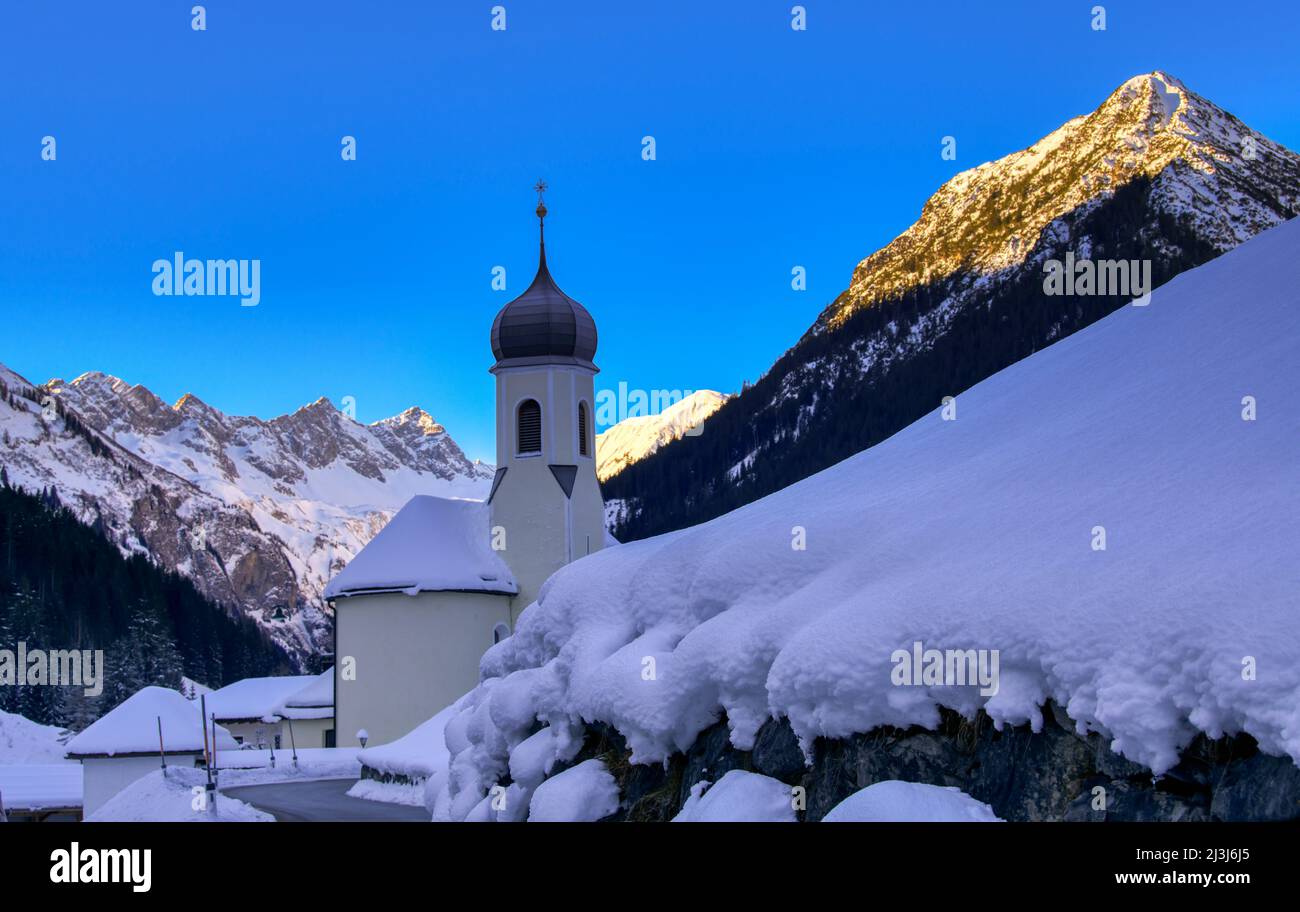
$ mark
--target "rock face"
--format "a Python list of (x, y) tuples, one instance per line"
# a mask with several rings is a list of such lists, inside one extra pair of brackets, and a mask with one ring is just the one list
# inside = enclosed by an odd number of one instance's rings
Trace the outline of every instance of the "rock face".
[(674, 755), (666, 765), (628, 763), (629, 751), (623, 737), (607, 725), (588, 726), (586, 743), (571, 765), (593, 758), (602, 759), (621, 787), (620, 807), (610, 820), (667, 821), (677, 814), (698, 782), (715, 782), (732, 769), (757, 772), (803, 789), (805, 805), (798, 815), (802, 821), (818, 821), (847, 796), (877, 781), (894, 780), (958, 787), (1008, 821), (1255, 821), (1300, 819), (1300, 769), (1288, 759), (1260, 754), (1250, 736), (1210, 740), (1200, 735), (1184, 752), (1181, 763), (1156, 781), (1147, 769), (1111, 752), (1099, 735), (1081, 736), (1063, 710), (1048, 702), (1041, 731), (1033, 732), (1028, 725), (997, 730), (981, 712), (973, 722), (945, 710), (939, 729), (882, 729), (841, 740), (819, 740), (808, 765), (789, 726), (785, 720), (769, 720), (760, 730), (752, 752), (732, 748), (725, 719), (703, 732), (686, 752)]
[(848, 286), (764, 376), (710, 418), (709, 434), (675, 441), (608, 479), (606, 501), (618, 503), (611, 531), (624, 542), (703, 522), (789, 485), (885, 439), (979, 381), (1125, 305), (1137, 295), (1047, 295), (1042, 285), (1045, 261), (1075, 259), (1148, 261), (1155, 286), (1300, 213), (1300, 156), (1264, 137), (1164, 72), (1136, 76), (1117, 88), (1095, 112), (1072, 119), (1029, 148), (961, 173), (949, 180), (926, 202), (917, 221), (891, 243), (857, 263)]
[(325, 583), (416, 493), (483, 498), (488, 491), (493, 467), (468, 460), (443, 427), (418, 408), (370, 425), (359, 424), (323, 399), (272, 420), (226, 415), (189, 393), (170, 406), (144, 387), (96, 372), (39, 386), (0, 366), (6, 396), (0, 398), (0, 461), (12, 482), (33, 491), (51, 487), (85, 522), (94, 523), (126, 553), (145, 553), (159, 564), (190, 577), (207, 597), (255, 619), (301, 666), (330, 649), (332, 623), (321, 597)]

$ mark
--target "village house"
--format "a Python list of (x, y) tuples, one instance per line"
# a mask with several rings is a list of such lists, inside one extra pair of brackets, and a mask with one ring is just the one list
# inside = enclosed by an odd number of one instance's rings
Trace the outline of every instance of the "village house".
[[(294, 718), (301, 714), (305, 717), (302, 728), (295, 723), (294, 736), (299, 739), (305, 734), (311, 743), (297, 742), (300, 747), (322, 747), (324, 729), (333, 728), (332, 675), (331, 671), (320, 675), (256, 677), (239, 680), (206, 695), (206, 713), (231, 734), (241, 746), (268, 749), (288, 748), (290, 741), (284, 710), (287, 702), (315, 687), (315, 691), (307, 697), (312, 706), (295, 707)], [(324, 677), (331, 681), (328, 692), (318, 686)]]
[(334, 674), (332, 668), (314, 677), (308, 686), (290, 696), (275, 712), (284, 720), (283, 735), (288, 737), (289, 746), (300, 748), (331, 748), (335, 746)]
[[(86, 728), (67, 743), (66, 758), (80, 761), (82, 769), (84, 813), (87, 817), (127, 786), (164, 765), (192, 767), (203, 763), (205, 747), (205, 726), (197, 705), (176, 691), (151, 685), (142, 689)], [(207, 748), (225, 750), (237, 748), (236, 742), (224, 728), (208, 724)]]

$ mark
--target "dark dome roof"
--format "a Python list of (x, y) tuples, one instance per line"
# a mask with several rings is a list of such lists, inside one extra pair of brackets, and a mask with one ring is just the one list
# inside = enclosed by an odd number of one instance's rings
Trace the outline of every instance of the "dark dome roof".
[(556, 285), (547, 268), (543, 239), (541, 247), (538, 271), (530, 286), (496, 315), (491, 332), (491, 346), (498, 363), (511, 362), (518, 364), (565, 363), (594, 368), (593, 360), (597, 346), (597, 333), (594, 320), (582, 305), (567, 295)]

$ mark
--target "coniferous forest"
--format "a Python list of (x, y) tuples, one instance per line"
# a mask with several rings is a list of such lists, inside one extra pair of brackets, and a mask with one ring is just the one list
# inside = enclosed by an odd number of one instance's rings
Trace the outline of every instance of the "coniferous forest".
[(82, 687), (0, 685), (0, 708), (35, 721), (79, 730), (143, 687), (151, 684), (179, 688), (182, 675), (214, 688), (244, 677), (288, 672), (292, 668), (284, 654), (259, 631), (255, 624), (204, 598), (187, 579), (158, 567), (141, 554), (125, 558), (115, 546), (63, 506), (53, 488), (34, 494), (12, 485), (0, 467), (0, 649), (16, 651), (21, 641), (30, 650), (103, 649), (103, 692), (95, 697), (86, 696)]
[[(684, 436), (601, 483), (605, 500), (624, 500), (630, 508), (611, 530), (621, 541), (635, 540), (707, 521), (788, 486), (880, 442), (938, 407), (943, 396), (955, 395), (1008, 366), (1089, 325), (1130, 302), (1127, 296), (1045, 297), (1039, 270), (1027, 270), (992, 287), (984, 302), (960, 311), (947, 331), (901, 361), (857, 375), (831, 368), (854, 359), (851, 342), (891, 332), (904, 339), (918, 320), (946, 298), (962, 277), (954, 276), (914, 287), (897, 296), (862, 308), (834, 329), (806, 335), (757, 382), (712, 414), (700, 436)], [(1215, 258), (1216, 252), (1191, 229), (1163, 213), (1149, 232), (1151, 180), (1143, 176), (1118, 189), (1111, 198), (1083, 216), (1074, 233), (1093, 238), (1093, 258), (1150, 259), (1156, 287), (1183, 271)], [(785, 387), (790, 374), (808, 363), (824, 366), (813, 380)], [(744, 462), (745, 470), (734, 476), (730, 470)]]

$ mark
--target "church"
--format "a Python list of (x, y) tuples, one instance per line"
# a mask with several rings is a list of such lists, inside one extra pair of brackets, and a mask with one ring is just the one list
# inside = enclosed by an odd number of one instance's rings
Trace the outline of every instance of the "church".
[(498, 311), (491, 328), (492, 372), (496, 382), (496, 470), (487, 502), (414, 496), (324, 590), (335, 614), (335, 710), (338, 747), (384, 743), (403, 736), (477, 685), (481, 653), (511, 632), (521, 611), (535, 600), (544, 580), (568, 563), (612, 543), (605, 531), (603, 502), (595, 470), (594, 393), (596, 325), (587, 310), (558, 287), (548, 268), (545, 250), (543, 184), (538, 183), (539, 265), (529, 288)]

